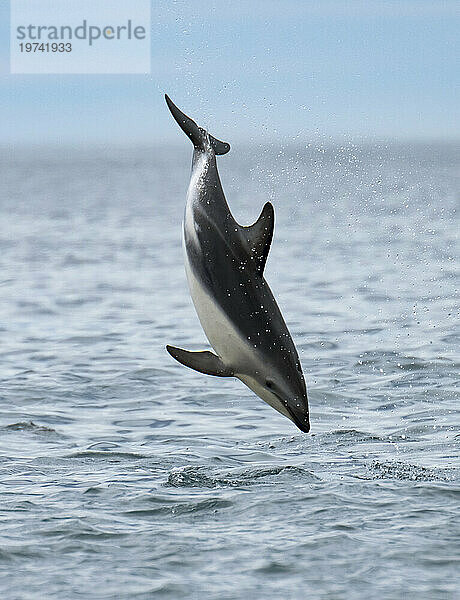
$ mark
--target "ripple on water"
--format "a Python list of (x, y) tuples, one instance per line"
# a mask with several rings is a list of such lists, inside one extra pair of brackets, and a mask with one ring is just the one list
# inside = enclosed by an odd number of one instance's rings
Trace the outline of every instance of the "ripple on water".
[(202, 513), (207, 514), (216, 512), (220, 509), (227, 509), (233, 507), (233, 502), (229, 500), (225, 500), (218, 497), (213, 497), (198, 501), (180, 502), (175, 502), (169, 505), (161, 505), (156, 507), (144, 508), (138, 508), (125, 511), (123, 515), (145, 518), (153, 516), (184, 515), (193, 515)]
[(448, 481), (452, 479), (453, 475), (453, 471), (439, 469), (435, 469), (409, 464), (399, 461), (395, 461), (386, 463), (374, 460), (368, 467), (372, 479), (393, 479), (401, 481)]
[(55, 429), (45, 426), (41, 425), (37, 425), (31, 421), (26, 422), (20, 422), (11, 424), (3, 427), (4, 430), (9, 431), (24, 431), (36, 433), (40, 434), (43, 433), (47, 434), (50, 433), (56, 433)]
[(452, 600), (460, 586), (458, 556), (460, 481), (459, 457), (458, 342), (454, 246), (457, 235), (458, 146), (315, 146), (232, 153), (226, 161), (227, 183), (242, 193), (228, 193), (230, 206), (249, 223), (275, 181), (283, 198), (276, 205), (278, 226), (266, 272), (298, 347), (309, 391), (312, 435), (305, 435), (235, 380), (206, 377), (175, 364), (164, 349), (167, 342), (199, 351), (207, 346), (188, 295), (179, 233), (183, 209), (182, 195), (189, 168), (188, 146), (180, 153), (163, 148), (22, 152), (0, 151), (1, 276), (0, 503), (0, 599), (42, 600), (186, 598), (213, 600), (283, 598)]
[(211, 476), (209, 468), (203, 467), (186, 466), (186, 467), (175, 468), (169, 473), (166, 484), (167, 486), (176, 487), (192, 487), (207, 488), (230, 487), (240, 487), (265, 484), (270, 485), (281, 481), (286, 484), (290, 480), (298, 479), (305, 483), (315, 482), (320, 480), (320, 478), (300, 467), (294, 466), (285, 466), (262, 468), (256, 468), (223, 472), (216, 471)]
[(67, 458), (72, 459), (85, 459), (106, 461), (114, 460), (118, 461), (123, 460), (135, 460), (142, 459), (147, 457), (147, 455), (132, 452), (112, 451), (82, 450), (84, 451), (75, 452), (67, 455)]

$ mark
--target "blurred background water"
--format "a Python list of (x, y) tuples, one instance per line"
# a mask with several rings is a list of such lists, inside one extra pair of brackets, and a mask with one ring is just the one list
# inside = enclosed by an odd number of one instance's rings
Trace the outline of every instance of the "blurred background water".
[(266, 275), (297, 344), (309, 391), (312, 433), (306, 436), (235, 380), (206, 377), (177, 365), (164, 350), (166, 342), (195, 350), (207, 347), (187, 290), (181, 250), (181, 222), (190, 167), (190, 150), (185, 142), (179, 147), (2, 149), (0, 161), (0, 332), (1, 336), (0, 473), (1, 494), (0, 595), (8, 599), (233, 598), (334, 599), (400, 598), (440, 600), (460, 598), (459, 444), (458, 159), (458, 144), (235, 147), (218, 161), (227, 198), (236, 218), (245, 225), (255, 220), (266, 199), (275, 204), (276, 227)]

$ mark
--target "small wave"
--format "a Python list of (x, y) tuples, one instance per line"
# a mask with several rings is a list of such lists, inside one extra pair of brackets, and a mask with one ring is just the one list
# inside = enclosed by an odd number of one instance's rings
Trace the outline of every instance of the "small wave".
[(159, 377), (165, 377), (171, 375), (168, 371), (164, 369), (152, 368), (143, 368), (126, 374), (124, 377), (134, 380), (145, 381), (151, 381)]
[(35, 511), (39, 510), (39, 506), (36, 504), (28, 500), (24, 500), (19, 502), (15, 501), (3, 504), (2, 510), (6, 512), (24, 512)]
[(67, 536), (70, 539), (78, 540), (83, 541), (98, 541), (111, 540), (117, 538), (125, 537), (129, 534), (122, 532), (110, 531), (106, 531), (94, 529), (95, 530), (88, 530), (80, 532), (74, 532)]
[(322, 442), (325, 440), (333, 440), (335, 444), (344, 444), (360, 442), (380, 442), (384, 441), (382, 438), (374, 434), (353, 429), (338, 429), (328, 433), (320, 434), (316, 437)]
[(97, 495), (102, 493), (103, 491), (104, 490), (100, 487), (95, 486), (91, 486), (84, 491), (83, 494), (93, 495)]
[(11, 431), (28, 431), (39, 434), (42, 433), (56, 433), (55, 429), (42, 425), (38, 425), (31, 421), (26, 422), (20, 422), (11, 424), (3, 427), (4, 430)]
[(174, 469), (169, 473), (166, 485), (173, 487), (191, 487), (208, 488), (231, 487), (238, 487), (259, 484), (271, 478), (286, 475), (290, 477), (296, 477), (308, 482), (318, 481), (319, 478), (302, 468), (295, 466), (286, 466), (252, 469), (213, 476), (209, 474), (209, 468), (188, 466), (177, 469)]
[(319, 350), (333, 350), (339, 347), (337, 343), (325, 340), (316, 340), (318, 341), (304, 342), (300, 344), (299, 343), (299, 347), (304, 350), (310, 349)]
[(68, 253), (64, 258), (61, 263), (63, 267), (69, 266), (73, 266), (97, 264), (100, 260), (100, 258), (91, 258), (87, 256), (83, 257), (72, 253)]
[(87, 296), (83, 297), (71, 297), (61, 298), (56, 300), (56, 304), (63, 307), (82, 306), (91, 303), (98, 303), (102, 301), (102, 298), (97, 296)]
[(122, 338), (119, 334), (111, 333), (106, 334), (98, 335), (77, 335), (69, 337), (63, 340), (63, 342), (73, 344), (78, 344), (86, 346), (108, 341), (118, 341)]
[(88, 450), (72, 453), (67, 455), (63, 458), (72, 458), (97, 459), (103, 459), (105, 460), (110, 459), (114, 460), (127, 459), (135, 460), (145, 458), (148, 456), (138, 453), (134, 453), (115, 451), (94, 451)]
[(449, 481), (450, 477), (443, 471), (396, 461), (389, 463), (384, 463), (374, 460), (368, 468), (373, 479), (394, 479), (402, 481)]
[(0, 548), (0, 561), (2, 562), (15, 561), (25, 559), (35, 559), (43, 557), (41, 551), (32, 549), (26, 545), (22, 545), (18, 547), (10, 548), (6, 547)]
[(167, 486), (176, 487), (187, 487), (212, 488), (219, 487), (219, 483), (217, 479), (212, 478), (201, 472), (201, 468), (191, 467), (186, 467), (184, 468), (174, 469), (168, 476), (166, 484)]
[[(125, 419), (113, 421), (113, 425), (119, 427), (130, 428), (142, 426), (154, 429), (159, 429), (167, 427), (175, 421), (171, 419), (156, 419), (145, 417), (136, 419), (134, 418), (129, 419)], [(146, 435), (144, 439), (153, 439)]]
[(277, 577), (295, 570), (294, 565), (282, 563), (278, 561), (268, 560), (264, 560), (259, 566), (255, 568), (255, 571), (260, 573), (266, 576), (270, 576)]
[(232, 507), (233, 503), (228, 500), (224, 500), (217, 498), (209, 498), (204, 500), (196, 502), (178, 503), (172, 505), (166, 506), (165, 505), (154, 508), (142, 508), (125, 511), (124, 515), (145, 517), (164, 514), (173, 515), (179, 515), (193, 513), (205, 512)]
[(460, 343), (460, 334), (456, 333), (451, 333), (441, 338), (441, 341), (449, 343), (456, 343), (454, 344)]
[(62, 373), (61, 378), (66, 381), (82, 383), (89, 383), (93, 380), (89, 377), (87, 377), (80, 374), (69, 371)]

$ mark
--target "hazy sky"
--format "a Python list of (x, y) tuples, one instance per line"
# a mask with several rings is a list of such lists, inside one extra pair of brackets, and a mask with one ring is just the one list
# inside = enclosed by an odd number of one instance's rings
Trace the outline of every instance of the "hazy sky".
[(318, 1), (298, 0), (168, 0), (152, 2), (152, 71), (150, 75), (9, 75), (9, 2), (0, 0), (0, 143), (149, 143), (155, 141), (177, 141), (181, 134), (171, 120), (162, 97), (166, 90), (177, 104), (217, 136), (231, 140), (307, 140), (320, 137), (339, 139), (460, 139), (458, 38), (460, 29), (460, 2), (451, 0), (322, 0)]

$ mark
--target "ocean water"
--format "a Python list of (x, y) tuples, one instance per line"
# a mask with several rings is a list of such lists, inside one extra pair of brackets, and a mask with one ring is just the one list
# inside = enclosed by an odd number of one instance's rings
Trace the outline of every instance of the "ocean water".
[(460, 475), (458, 237), (459, 146), (454, 144), (278, 147), (235, 147), (218, 161), (227, 198), (237, 220), (252, 223), (268, 198), (276, 205), (275, 234), (266, 273), (299, 350), (309, 392), (312, 430), (307, 436), (235, 380), (206, 377), (178, 365), (165, 352), (166, 343), (199, 350), (207, 346), (188, 293), (182, 260), (181, 226), (192, 151), (185, 142), (177, 148), (3, 149), (0, 156), (0, 324), (1, 348), (0, 431), (0, 597), (6, 600), (149, 599), (394, 599), (460, 599)]

